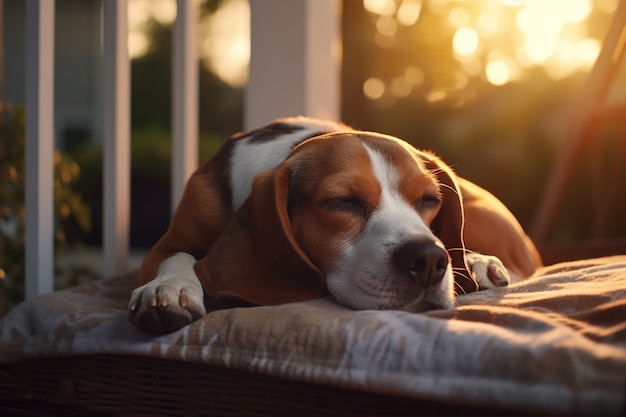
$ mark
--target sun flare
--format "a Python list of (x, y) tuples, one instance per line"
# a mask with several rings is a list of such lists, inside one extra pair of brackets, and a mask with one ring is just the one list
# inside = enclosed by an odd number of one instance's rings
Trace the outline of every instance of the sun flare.
[[(218, 9), (213, 13), (203, 17), (199, 25), (199, 55), (203, 64), (229, 85), (239, 87), (244, 86), (248, 78), (248, 68), (250, 56), (250, 12), (248, 0), (224, 0)], [(147, 29), (147, 24), (151, 19), (165, 25), (171, 24), (176, 16), (176, 0), (130, 0), (128, 14), (129, 27), (128, 44), (130, 58), (138, 58), (146, 54), (150, 46), (150, 35)]]
[[(480, 76), (492, 85), (499, 86), (522, 79), (528, 69), (540, 67), (544, 69), (546, 75), (556, 81), (578, 72), (590, 71), (600, 51), (601, 39), (606, 29), (590, 26), (593, 13), (609, 15), (615, 11), (619, 0), (413, 0), (363, 0), (363, 7), (375, 20), (385, 18), (385, 29), (392, 26), (390, 22), (394, 19), (401, 25), (405, 25), (405, 18), (400, 12), (406, 8), (412, 10), (411, 22), (428, 28), (419, 33), (423, 36), (431, 31), (434, 36), (443, 36), (439, 33), (435, 33), (433, 19), (438, 19), (437, 27), (449, 33), (451, 42), (450, 47), (453, 57), (465, 72), (465, 77)], [(400, 85), (398, 79), (390, 79), (377, 86), (376, 92), (391, 90), (391, 84)], [(395, 34), (390, 31), (384, 30), (377, 25), (378, 34), (388, 38)], [(380, 94), (365, 94), (372, 100)], [(420, 19), (426, 10), (429, 18)], [(442, 94), (434, 94), (438, 99)], [(407, 95), (404, 88), (402, 96)]]

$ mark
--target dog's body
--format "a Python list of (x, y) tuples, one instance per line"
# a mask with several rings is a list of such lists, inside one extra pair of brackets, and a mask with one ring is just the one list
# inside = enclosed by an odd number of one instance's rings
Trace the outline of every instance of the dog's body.
[(304, 118), (290, 118), (277, 121), (261, 129), (234, 137), (189, 179), (185, 193), (167, 231), (148, 254), (139, 271), (139, 287), (133, 292), (129, 306), (131, 322), (146, 330), (158, 332), (175, 330), (205, 314), (204, 294), (212, 298), (241, 300), (255, 305), (270, 305), (316, 298), (328, 293), (343, 305), (358, 309), (398, 309), (414, 312), (454, 306), (454, 285), (459, 293), (502, 285), (527, 277), (541, 264), (538, 252), (510, 211), (489, 192), (457, 176), (439, 159), (390, 136), (354, 131), (341, 124)]

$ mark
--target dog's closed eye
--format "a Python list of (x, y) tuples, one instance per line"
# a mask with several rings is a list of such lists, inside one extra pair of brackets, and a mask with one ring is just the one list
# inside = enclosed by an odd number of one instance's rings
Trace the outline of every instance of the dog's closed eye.
[(436, 209), (442, 204), (442, 199), (440, 195), (434, 194), (426, 194), (417, 201), (416, 207), (419, 212), (423, 212), (431, 210)]
[(345, 197), (334, 197), (323, 200), (323, 205), (329, 209), (333, 211), (347, 213), (359, 216), (364, 216), (367, 214), (367, 210), (365, 202), (359, 198), (353, 197), (343, 196)]

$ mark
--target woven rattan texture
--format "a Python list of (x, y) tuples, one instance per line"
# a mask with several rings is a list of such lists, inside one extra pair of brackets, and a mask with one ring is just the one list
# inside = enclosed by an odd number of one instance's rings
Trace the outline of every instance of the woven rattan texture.
[(15, 364), (0, 364), (0, 414), (27, 415), (22, 413), (29, 411), (41, 415), (187, 416), (389, 416), (434, 415), (499, 415), (504, 411), (457, 404), (440, 404), (422, 399), (397, 397), (289, 380), (247, 372), (204, 365), (177, 362), (145, 357), (100, 355), (42, 360)]

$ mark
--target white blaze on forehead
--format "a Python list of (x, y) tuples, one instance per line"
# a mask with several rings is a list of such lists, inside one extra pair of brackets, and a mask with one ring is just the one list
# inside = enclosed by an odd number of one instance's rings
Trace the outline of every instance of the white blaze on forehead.
[(453, 306), (452, 279), (452, 270), (449, 264), (443, 280), (438, 284), (425, 289), (417, 285), (394, 265), (394, 250), (411, 241), (429, 240), (435, 243), (439, 241), (421, 217), (411, 201), (401, 194), (400, 184), (403, 173), (387, 158), (380, 151), (363, 144), (369, 158), (372, 171), (381, 188), (380, 198), (375, 209), (368, 218), (366, 227), (358, 239), (342, 248), (342, 252), (335, 269), (326, 275), (327, 286), (331, 294), (340, 302), (354, 308), (361, 309), (399, 308), (409, 311), (419, 311), (435, 307), (442, 308), (449, 308)]
[(408, 239), (427, 238), (436, 239), (431, 231), (420, 216), (413, 205), (418, 202), (413, 202), (409, 203), (401, 194), (399, 188), (399, 183), (401, 174), (393, 164), (378, 151), (364, 144), (364, 147), (368, 154), (372, 170), (381, 187), (381, 195), (378, 207), (369, 222), (381, 223), (390, 233), (395, 234), (397, 239)]

